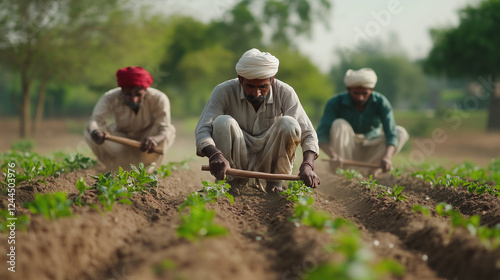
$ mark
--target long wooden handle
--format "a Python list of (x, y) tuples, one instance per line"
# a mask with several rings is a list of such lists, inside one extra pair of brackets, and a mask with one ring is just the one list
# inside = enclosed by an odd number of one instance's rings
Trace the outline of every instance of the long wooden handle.
[[(110, 141), (122, 144), (128, 146), (140, 149), (141, 145), (142, 144), (138, 141), (123, 137), (116, 136), (108, 134), (106, 134), (105, 139)], [(159, 154), (163, 154), (163, 150), (157, 147), (158, 148), (155, 148), (154, 152)]]
[[(295, 181), (300, 180), (300, 177), (295, 175), (281, 174), (276, 174), (254, 171), (250, 171), (230, 168), (226, 172), (226, 174), (233, 176), (251, 178), (256, 178), (270, 180), (284, 180)], [(202, 165), (202, 170), (205, 171), (210, 171), (209, 165)]]
[[(367, 163), (355, 161), (349, 160), (342, 160), (342, 164), (345, 165), (351, 165), (363, 167), (378, 168), (382, 167), (378, 164)], [(340, 161), (331, 159), (323, 159), (323, 161), (335, 162), (340, 164)]]

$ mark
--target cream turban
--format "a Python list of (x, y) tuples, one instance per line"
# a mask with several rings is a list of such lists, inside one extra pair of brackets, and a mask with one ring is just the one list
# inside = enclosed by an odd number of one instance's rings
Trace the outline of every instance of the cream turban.
[(351, 69), (350, 69), (346, 72), (344, 80), (346, 87), (355, 87), (374, 88), (377, 82), (377, 76), (373, 69), (369, 68), (362, 68), (356, 71)]
[(269, 78), (275, 76), (278, 71), (279, 61), (276, 57), (271, 54), (267, 52), (262, 52), (255, 48), (253, 48), (245, 52), (239, 60), (235, 67), (237, 74), (247, 79), (264, 79)]

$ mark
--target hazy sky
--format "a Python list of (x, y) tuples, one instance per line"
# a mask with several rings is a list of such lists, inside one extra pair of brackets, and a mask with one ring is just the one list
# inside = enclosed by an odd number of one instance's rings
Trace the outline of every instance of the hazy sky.
[[(477, 0), (347, 0), (333, 0), (333, 5), (329, 31), (322, 25), (315, 26), (312, 40), (301, 40), (299, 44), (302, 52), (311, 58), (313, 62), (319, 66), (322, 71), (327, 72), (331, 65), (339, 61), (338, 55), (333, 51), (337, 48), (347, 49), (359, 47), (360, 41), (374, 39), (386, 41), (390, 34), (394, 34), (399, 38), (399, 42), (411, 59), (424, 58), (429, 51), (432, 43), (429, 33), (430, 28), (453, 26), (458, 25), (458, 10), (469, 4), (477, 3)], [(212, 17), (222, 16), (224, 12), (234, 5), (237, 0), (222, 0), (168, 1), (150, 0), (146, 2), (154, 3), (159, 10), (168, 11), (172, 14), (181, 13), (186, 13), (206, 22)]]

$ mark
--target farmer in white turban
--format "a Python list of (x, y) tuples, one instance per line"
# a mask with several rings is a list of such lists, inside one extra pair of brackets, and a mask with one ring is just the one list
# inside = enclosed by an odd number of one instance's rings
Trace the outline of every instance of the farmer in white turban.
[[(226, 81), (216, 86), (202, 112), (195, 132), (196, 136), (197, 156), (208, 156), (211, 174), (215, 176), (217, 180), (225, 179), (228, 168), (233, 168), (279, 174), (291, 174), (296, 148), (301, 145), (303, 153), (303, 161), (299, 169), (299, 175), (306, 185), (315, 188), (321, 181), (314, 171), (314, 161), (318, 155), (319, 149), (314, 128), (304, 110), (294, 89), (287, 84), (274, 78), (278, 71), (279, 61), (276, 57), (266, 52), (262, 52), (255, 48), (245, 52), (236, 65), (237, 78)], [(264, 190), (263, 181), (227, 177), (227, 181), (238, 191), (247, 184), (253, 184), (258, 188)], [(283, 181), (267, 181), (265, 190), (269, 193), (282, 191)]]
[[(350, 69), (346, 72), (344, 80), (347, 91), (334, 96), (327, 103), (317, 130), (320, 148), (333, 160), (352, 160), (370, 163), (380, 164), (380, 168), (385, 172), (392, 168), (392, 157), (399, 152), (409, 138), (408, 134), (402, 126), (396, 126), (391, 105), (385, 96), (373, 90), (378, 80), (376, 74), (371, 68), (363, 68), (356, 71)], [(371, 170), (372, 173), (378, 170)]]

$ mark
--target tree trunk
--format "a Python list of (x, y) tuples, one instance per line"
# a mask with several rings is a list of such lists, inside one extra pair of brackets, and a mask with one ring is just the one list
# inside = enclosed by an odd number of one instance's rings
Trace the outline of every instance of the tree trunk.
[(494, 74), (492, 78), (493, 85), (491, 89), (485, 89), (489, 90), (491, 95), (490, 100), (489, 112), (488, 119), (487, 130), (491, 132), (494, 131), (500, 131), (500, 75), (496, 75)]
[(44, 107), (45, 101), (46, 91), (48, 80), (48, 78), (42, 76), (42, 80), (38, 91), (38, 97), (35, 115), (33, 122), (32, 129), (32, 136), (35, 136), (43, 117)]
[(20, 116), (20, 138), (27, 138), (30, 136), (31, 112), (30, 99), (31, 81), (29, 77), (26, 69), (23, 69), (21, 76), (21, 104), (20, 109), (21, 107)]

